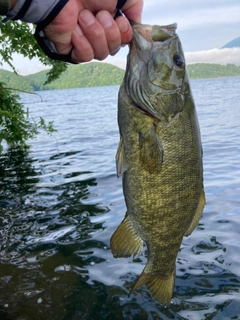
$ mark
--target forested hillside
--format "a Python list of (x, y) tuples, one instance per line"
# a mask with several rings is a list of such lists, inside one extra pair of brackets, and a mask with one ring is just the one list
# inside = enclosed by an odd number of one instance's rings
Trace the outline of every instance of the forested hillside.
[(237, 66), (233, 64), (222, 65), (218, 64), (209, 64), (200, 63), (196, 64), (192, 64), (188, 66), (188, 71), (189, 77), (193, 79), (208, 78), (228, 77), (233, 76), (240, 76), (240, 66)]
[[(45, 85), (47, 71), (42, 71), (38, 73), (26, 76), (20, 76), (8, 71), (2, 70), (0, 68), (0, 82), (3, 81), (6, 85), (8, 87), (31, 91), (35, 91), (51, 89), (63, 89), (83, 87), (105, 86), (112, 85), (117, 85), (121, 83), (124, 75), (124, 70), (112, 65), (106, 63), (92, 62), (92, 63), (73, 65), (69, 65), (67, 70), (60, 76), (60, 78), (47, 85)], [(191, 79), (210, 78), (236, 76), (240, 76), (240, 67), (232, 64), (225, 65), (215, 64), (202, 64), (192, 64), (187, 67), (189, 75)]]

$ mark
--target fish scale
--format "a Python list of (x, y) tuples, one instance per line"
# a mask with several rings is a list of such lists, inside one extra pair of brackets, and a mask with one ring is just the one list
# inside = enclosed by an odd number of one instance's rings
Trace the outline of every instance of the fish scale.
[(184, 61), (184, 55), (180, 41), (175, 31), (177, 25), (161, 26), (154, 26), (137, 24), (133, 23), (133, 39), (130, 45), (130, 51), (125, 76), (119, 91), (118, 114), (118, 119), (120, 134), (120, 141), (116, 158), (118, 175), (122, 175), (123, 181), (123, 189), (127, 210), (125, 218), (111, 238), (111, 249), (114, 257), (123, 257), (134, 256), (140, 252), (144, 240), (148, 250), (148, 260), (144, 269), (131, 291), (132, 292), (145, 283), (153, 297), (164, 305), (168, 305), (172, 297), (176, 270), (175, 263), (184, 235), (189, 235), (197, 225), (205, 205), (205, 197), (203, 187), (203, 172), (201, 140), (197, 116)]

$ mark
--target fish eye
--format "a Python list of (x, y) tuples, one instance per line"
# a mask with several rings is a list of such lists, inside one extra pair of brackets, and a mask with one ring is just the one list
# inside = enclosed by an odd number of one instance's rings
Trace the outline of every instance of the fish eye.
[(174, 53), (173, 60), (176, 66), (181, 67), (185, 66), (184, 65), (184, 60), (183, 56), (180, 56), (182, 55), (176, 53), (175, 55)]

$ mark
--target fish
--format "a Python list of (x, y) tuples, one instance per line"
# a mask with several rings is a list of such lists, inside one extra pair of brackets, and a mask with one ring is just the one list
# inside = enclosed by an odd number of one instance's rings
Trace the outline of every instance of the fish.
[(141, 286), (146, 285), (153, 298), (164, 306), (168, 306), (172, 299), (176, 272), (176, 259), (184, 236), (189, 236), (197, 226), (206, 203), (203, 180), (203, 155), (199, 123), (187, 72), (183, 49), (179, 38), (176, 32), (177, 27), (176, 23), (166, 26), (132, 23), (133, 37), (131, 41), (124, 78), (119, 90), (118, 103), (118, 121), (120, 136), (120, 140), (116, 155), (116, 168), (118, 177), (122, 176), (122, 186), (127, 210), (124, 219), (113, 234), (110, 240), (110, 246), (113, 256), (117, 258), (135, 257), (141, 252), (144, 243), (147, 248), (147, 264), (131, 289), (130, 294)]

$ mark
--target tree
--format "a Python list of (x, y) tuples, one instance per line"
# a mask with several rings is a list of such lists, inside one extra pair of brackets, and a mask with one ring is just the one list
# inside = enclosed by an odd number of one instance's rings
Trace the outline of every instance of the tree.
[[(45, 56), (34, 37), (34, 29), (33, 25), (22, 22), (14, 21), (10, 21), (5, 24), (0, 21), (0, 53), (1, 59), (0, 64), (1, 66), (3, 61), (9, 64), (13, 71), (17, 73), (14, 67), (12, 59), (13, 53), (17, 53), (29, 58), (30, 59), (37, 57), (44, 65), (52, 67), (48, 73), (48, 77), (45, 83), (49, 83), (59, 77), (61, 73), (67, 69), (67, 64), (59, 61), (54, 61)], [(35, 135), (42, 129), (52, 132), (54, 130), (50, 121), (47, 125), (41, 117), (38, 122), (32, 123), (29, 119), (29, 113), (19, 101), (19, 96), (11, 92), (4, 83), (0, 83), (0, 154), (2, 150), (1, 143), (4, 139), (9, 146), (19, 145), (24, 146), (27, 140)]]
[(2, 147), (1, 145), (2, 141), (6, 142), (8, 146), (14, 146), (18, 145), (23, 147), (27, 145), (26, 144), (27, 139), (34, 137), (38, 133), (40, 129), (43, 129), (49, 133), (50, 133), (56, 130), (53, 127), (53, 122), (45, 123), (44, 118), (40, 117), (38, 122), (33, 122), (29, 120), (29, 113), (27, 108), (26, 110), (19, 101), (19, 96), (13, 93), (9, 90), (5, 88), (3, 83), (0, 83), (0, 155), (2, 151)]
[(0, 21), (0, 41), (1, 45), (0, 49), (0, 53), (2, 60), (10, 65), (15, 73), (16, 71), (12, 63), (12, 53), (18, 53), (30, 59), (36, 57), (45, 65), (53, 68), (48, 72), (48, 77), (47, 82), (52, 81), (59, 77), (61, 73), (67, 69), (67, 64), (63, 62), (57, 61), (52, 60), (45, 56), (34, 37), (34, 28), (32, 24), (28, 24), (23, 22), (13, 21), (9, 21), (5, 24)]

